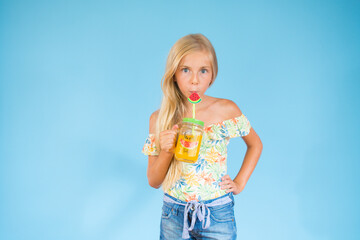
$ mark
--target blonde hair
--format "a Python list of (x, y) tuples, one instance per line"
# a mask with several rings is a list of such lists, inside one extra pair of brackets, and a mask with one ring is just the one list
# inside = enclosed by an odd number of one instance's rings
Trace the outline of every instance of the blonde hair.
[[(211, 64), (212, 72), (212, 79), (210, 85), (212, 85), (217, 75), (218, 69), (217, 59), (215, 51), (209, 40), (203, 34), (190, 34), (181, 38), (174, 44), (169, 53), (166, 64), (165, 73), (161, 81), (161, 85), (163, 93), (163, 97), (156, 124), (156, 145), (158, 149), (160, 149), (159, 140), (160, 131), (169, 130), (176, 124), (180, 124), (185, 113), (187, 97), (182, 94), (178, 86), (174, 80), (175, 73), (181, 61), (187, 54), (199, 51), (204, 51), (208, 53)], [(162, 184), (163, 191), (167, 191), (180, 177), (182, 169), (182, 162), (175, 160), (173, 156), (167, 174)]]

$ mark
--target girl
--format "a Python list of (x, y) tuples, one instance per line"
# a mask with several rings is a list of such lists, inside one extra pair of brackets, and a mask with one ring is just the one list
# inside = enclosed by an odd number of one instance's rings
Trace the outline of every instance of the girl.
[[(165, 73), (162, 80), (162, 90), (164, 94), (160, 109), (154, 112), (150, 117), (149, 129), (150, 133), (143, 148), (143, 153), (148, 155), (148, 164), (147, 175), (150, 186), (156, 188), (163, 187), (164, 195), (160, 232), (160, 239), (217, 239), (221, 240), (236, 239), (236, 225), (234, 215), (234, 200), (233, 195), (237, 195), (243, 190), (255, 167), (262, 151), (262, 144), (258, 136), (236, 104), (230, 100), (217, 98), (205, 95), (206, 90), (214, 83), (218, 69), (216, 54), (212, 45), (208, 39), (201, 34), (190, 34), (179, 39), (171, 49), (167, 59)], [(202, 100), (196, 106), (196, 119), (203, 121), (205, 126), (198, 159), (196, 163), (184, 163), (174, 159), (174, 151), (179, 125), (184, 117), (192, 118), (192, 105), (187, 99), (191, 94), (197, 92)], [(229, 139), (238, 136), (242, 137), (248, 147), (240, 171), (233, 180), (226, 173), (227, 146)]]

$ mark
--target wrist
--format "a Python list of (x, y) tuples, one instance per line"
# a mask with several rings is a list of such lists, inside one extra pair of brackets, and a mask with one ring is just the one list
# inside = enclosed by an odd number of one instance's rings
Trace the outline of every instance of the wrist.
[(167, 151), (165, 150), (161, 150), (160, 152), (160, 156), (161, 155), (168, 158), (172, 158), (174, 154), (174, 152)]
[(246, 181), (241, 179), (234, 179), (234, 182), (242, 189), (244, 189), (246, 184)]

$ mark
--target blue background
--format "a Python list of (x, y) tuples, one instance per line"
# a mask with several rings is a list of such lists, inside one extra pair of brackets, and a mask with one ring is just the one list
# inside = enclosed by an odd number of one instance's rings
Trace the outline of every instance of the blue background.
[[(360, 83), (360, 1), (188, 1), (0, 1), (0, 239), (108, 240), (123, 239), (158, 239), (162, 199), (162, 191), (153, 189), (148, 185), (146, 176), (147, 158), (140, 153), (148, 132), (149, 115), (159, 107), (161, 99), (160, 81), (164, 72), (167, 54), (177, 39), (190, 33), (202, 33), (210, 39), (216, 50), (219, 63), (219, 73), (214, 85), (208, 91), (209, 95), (233, 100), (237, 103), (263, 141), (264, 151), (244, 191), (236, 197), (236, 214), (239, 239), (358, 239), (360, 232), (360, 175), (359, 129)], [(240, 137), (230, 142), (228, 162), (229, 173), (233, 178), (240, 168), (247, 147)]]

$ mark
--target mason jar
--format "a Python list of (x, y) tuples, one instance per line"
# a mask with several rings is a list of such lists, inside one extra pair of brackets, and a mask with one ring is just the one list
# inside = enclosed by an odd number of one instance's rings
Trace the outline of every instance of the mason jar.
[(183, 118), (181, 127), (179, 131), (179, 134), (175, 150), (175, 160), (191, 163), (195, 163), (197, 161), (201, 144), (202, 136), (203, 136), (204, 122), (193, 118)]

